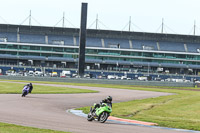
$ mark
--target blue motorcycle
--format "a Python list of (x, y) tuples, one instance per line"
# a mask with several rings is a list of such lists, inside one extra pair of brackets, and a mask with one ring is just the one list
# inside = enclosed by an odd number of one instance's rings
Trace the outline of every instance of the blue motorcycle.
[(26, 87), (25, 85), (22, 91), (22, 97), (26, 97), (24, 96), (28, 95), (30, 87), (29, 89), (29, 86), (26, 85)]

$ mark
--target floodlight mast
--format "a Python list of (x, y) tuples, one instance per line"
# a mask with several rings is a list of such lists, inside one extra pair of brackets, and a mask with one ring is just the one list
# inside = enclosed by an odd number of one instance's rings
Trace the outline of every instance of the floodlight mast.
[(194, 21), (194, 36), (196, 33), (196, 21)]
[(31, 11), (30, 9), (29, 21), (29, 26), (31, 26)]
[(96, 30), (98, 27), (98, 15), (97, 13), (96, 20)]
[(164, 33), (164, 19), (162, 17), (162, 24), (161, 33)]
[(65, 18), (65, 12), (63, 12), (63, 24), (62, 25), (64, 29), (65, 24), (65, 20), (64, 22)]
[(130, 15), (129, 22), (129, 33), (131, 30), (131, 17)]

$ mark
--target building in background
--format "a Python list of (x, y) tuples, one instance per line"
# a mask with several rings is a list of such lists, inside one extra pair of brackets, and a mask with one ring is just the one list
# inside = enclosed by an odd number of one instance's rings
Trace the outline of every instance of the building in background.
[[(124, 72), (141, 73), (170, 74), (198, 75), (200, 72), (200, 36), (157, 33), (135, 32), (105, 30), (87, 29), (86, 54), (86, 62), (85, 69), (87, 70), (99, 72), (111, 71)], [(5, 66), (9, 66), (17, 68), (23, 67), (30, 68), (28, 67), (35, 68), (39, 67), (53, 69), (72, 69), (76, 71), (78, 66), (79, 29), (73, 28), (58, 28), (52, 27), (32, 26), (12, 25), (0, 24), (0, 62), (1, 68), (3, 71)]]

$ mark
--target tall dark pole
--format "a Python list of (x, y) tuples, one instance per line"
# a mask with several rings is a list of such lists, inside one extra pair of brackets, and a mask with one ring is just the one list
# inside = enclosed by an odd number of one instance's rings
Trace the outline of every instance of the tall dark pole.
[(80, 77), (83, 77), (84, 73), (85, 61), (85, 49), (86, 37), (86, 33), (87, 17), (87, 3), (82, 3), (81, 16), (80, 32), (79, 35), (80, 36), (79, 41), (80, 45), (79, 43), (79, 56), (78, 69), (78, 73)]

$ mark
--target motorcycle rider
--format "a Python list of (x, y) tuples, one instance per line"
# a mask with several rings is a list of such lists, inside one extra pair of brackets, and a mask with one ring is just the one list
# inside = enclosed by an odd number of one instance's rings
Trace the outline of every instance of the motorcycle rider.
[(23, 90), (22, 97), (24, 97), (29, 93), (30, 85), (31, 84), (28, 84), (24, 86)]
[(112, 107), (112, 98), (113, 97), (109, 96), (107, 98), (102, 100), (100, 103), (101, 104), (96, 104), (92, 112), (96, 110), (96, 108), (99, 108), (103, 103), (107, 103), (108, 104)]
[(31, 93), (33, 89), (33, 86), (31, 82), (29, 85), (29, 93)]

